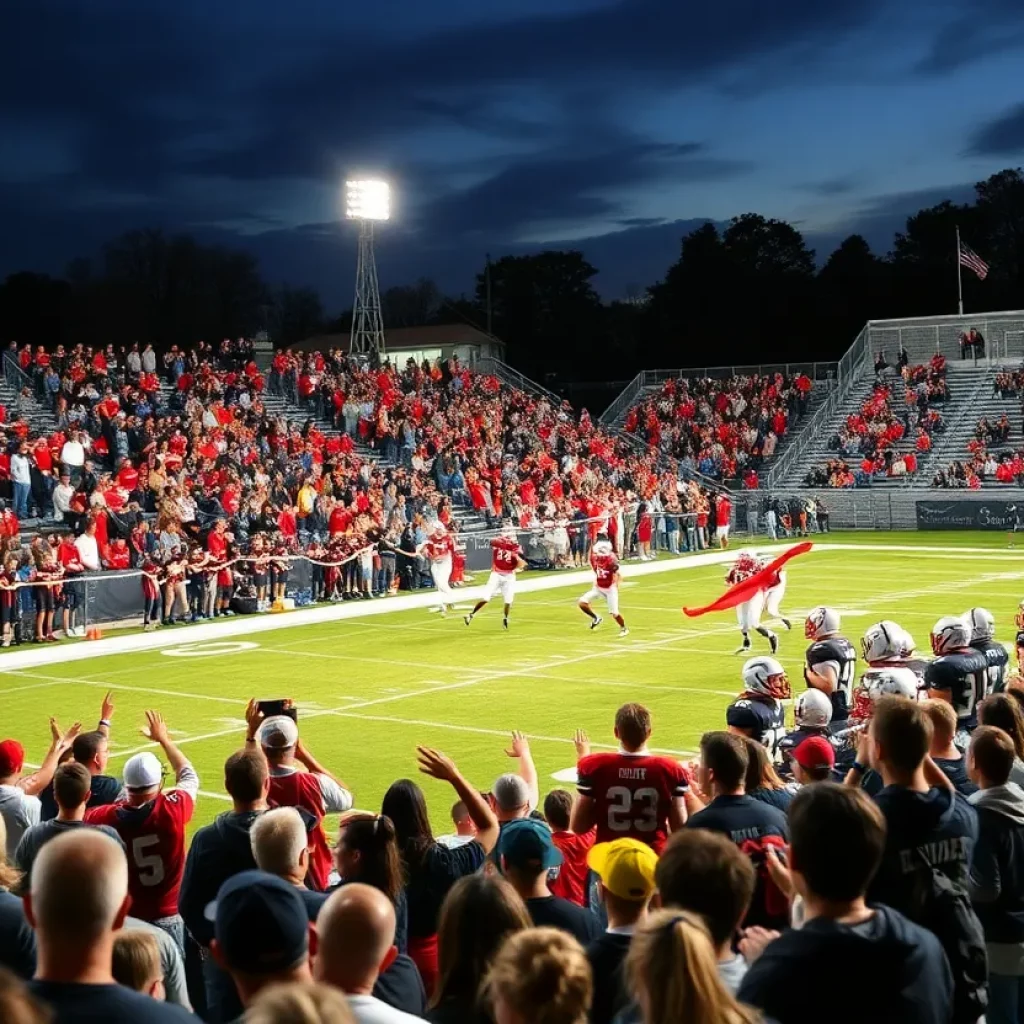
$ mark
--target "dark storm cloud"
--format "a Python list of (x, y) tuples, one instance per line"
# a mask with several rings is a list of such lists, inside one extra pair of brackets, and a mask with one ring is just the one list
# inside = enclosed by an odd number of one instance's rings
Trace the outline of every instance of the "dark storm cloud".
[(926, 74), (946, 74), (989, 57), (1024, 46), (1024, 7), (1019, 0), (957, 0), (952, 4), (953, 14), (939, 28), (917, 70)]
[(795, 186), (798, 190), (806, 192), (812, 195), (827, 198), (848, 194), (857, 187), (857, 181), (851, 176), (842, 176), (814, 182), (800, 184)]
[(1012, 156), (1024, 152), (1024, 103), (1020, 103), (996, 118), (979, 127), (973, 134), (966, 154), (973, 156)]

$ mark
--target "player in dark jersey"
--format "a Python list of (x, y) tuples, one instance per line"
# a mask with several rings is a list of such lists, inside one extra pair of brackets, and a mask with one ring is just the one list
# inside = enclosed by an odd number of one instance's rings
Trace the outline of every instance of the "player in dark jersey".
[(984, 655), (987, 662), (985, 696), (1005, 690), (1009, 664), (1009, 655), (1004, 645), (994, 639), (995, 629), (995, 619), (986, 608), (976, 607), (963, 615), (971, 631), (971, 647)]
[(830, 727), (833, 711), (833, 704), (826, 695), (819, 690), (811, 688), (799, 694), (794, 703), (794, 716), (795, 728), (787, 733), (779, 743), (779, 750), (784, 759), (791, 757), (796, 748), (806, 739), (812, 736), (817, 736), (828, 739), (830, 735)]
[(832, 722), (834, 728), (842, 729), (849, 716), (852, 699), (857, 656), (856, 651), (850, 641), (839, 633), (841, 623), (839, 613), (835, 610), (822, 605), (811, 610), (805, 621), (805, 636), (813, 641), (805, 655), (804, 679), (807, 685), (824, 693), (832, 703)]
[(955, 741), (957, 746), (965, 750), (969, 742), (969, 734), (977, 725), (977, 703), (984, 696), (988, 664), (984, 655), (970, 647), (970, 627), (964, 619), (954, 616), (947, 616), (938, 620), (931, 633), (932, 648), (937, 658), (926, 667), (925, 684), (929, 697), (949, 701), (957, 713), (959, 728)]
[(752, 739), (764, 745), (773, 758), (777, 755), (779, 744), (785, 734), (785, 712), (781, 701), (790, 697), (791, 693), (789, 681), (781, 664), (769, 655), (750, 659), (744, 665), (742, 671), (745, 691), (727, 708), (726, 721), (729, 731)]

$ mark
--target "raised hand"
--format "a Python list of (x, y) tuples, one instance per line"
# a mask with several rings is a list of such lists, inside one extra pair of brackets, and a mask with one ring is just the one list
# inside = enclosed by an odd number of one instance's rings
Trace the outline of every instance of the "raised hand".
[(511, 735), (511, 748), (504, 751), (508, 757), (519, 758), (529, 755), (530, 751), (529, 742), (522, 732), (518, 731), (513, 731)]
[(169, 732), (162, 716), (158, 711), (152, 710), (145, 711), (147, 725), (141, 729), (141, 734), (155, 742), (162, 745), (169, 742)]
[(104, 696), (101, 707), (101, 720), (108, 721), (112, 719), (115, 710), (115, 706), (112, 691), (108, 691)]
[(418, 746), (417, 751), (420, 772), (441, 781), (452, 782), (458, 774), (457, 768), (452, 760), (441, 752), (428, 747)]
[(582, 729), (578, 729), (574, 732), (573, 741), (578, 760), (589, 755), (591, 750), (589, 738), (586, 732)]

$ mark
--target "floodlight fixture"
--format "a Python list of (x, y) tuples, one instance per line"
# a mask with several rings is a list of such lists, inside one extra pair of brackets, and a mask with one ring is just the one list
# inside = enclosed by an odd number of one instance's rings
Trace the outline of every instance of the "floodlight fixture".
[(364, 221), (387, 221), (390, 217), (390, 186), (386, 181), (375, 179), (346, 180), (345, 187), (345, 214), (348, 219)]

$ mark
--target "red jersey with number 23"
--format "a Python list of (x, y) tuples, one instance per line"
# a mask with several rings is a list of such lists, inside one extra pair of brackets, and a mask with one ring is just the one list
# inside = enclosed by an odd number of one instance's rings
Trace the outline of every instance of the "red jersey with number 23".
[(174, 789), (157, 795), (151, 803), (135, 809), (122, 802), (91, 808), (86, 812), (85, 821), (89, 824), (105, 824), (115, 829), (126, 845), (132, 916), (149, 922), (178, 914), (178, 899), (185, 860), (185, 827), (192, 817), (194, 809), (194, 798), (184, 790)]
[(579, 794), (595, 801), (594, 819), (597, 830), (596, 842), (603, 843), (626, 837), (638, 840), (650, 846), (660, 854), (667, 841), (669, 812), (673, 801), (684, 796), (689, 787), (689, 776), (681, 764), (667, 757), (644, 754), (609, 753), (590, 754), (580, 760), (577, 767)]
[(522, 552), (519, 544), (516, 540), (509, 538), (496, 538), (491, 541), (492, 557), (492, 568), (495, 573), (508, 574), (516, 572)]

